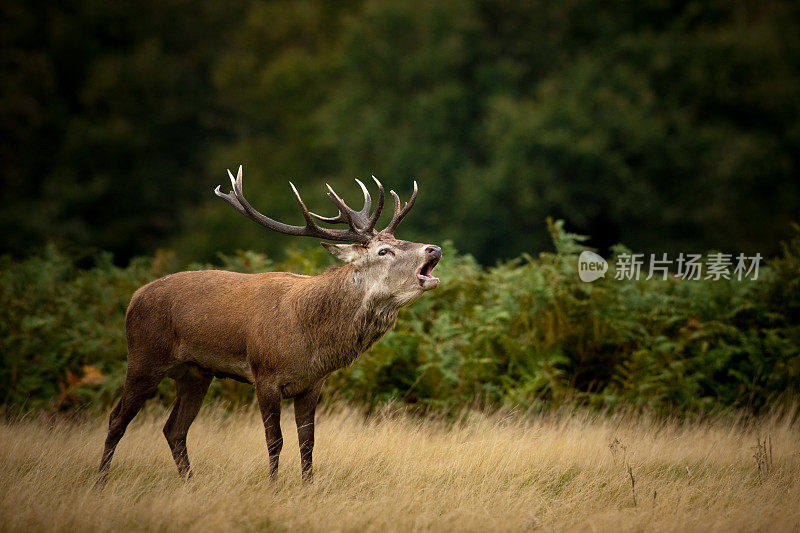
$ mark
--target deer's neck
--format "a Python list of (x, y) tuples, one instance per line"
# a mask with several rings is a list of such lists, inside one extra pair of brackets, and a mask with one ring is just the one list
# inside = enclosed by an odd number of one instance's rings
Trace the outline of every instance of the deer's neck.
[(308, 289), (298, 300), (298, 315), (304, 327), (310, 347), (317, 355), (320, 371), (330, 372), (350, 364), (395, 325), (400, 306), (390, 300), (379, 300), (372, 298), (365, 279), (349, 264), (325, 272), (311, 279)]

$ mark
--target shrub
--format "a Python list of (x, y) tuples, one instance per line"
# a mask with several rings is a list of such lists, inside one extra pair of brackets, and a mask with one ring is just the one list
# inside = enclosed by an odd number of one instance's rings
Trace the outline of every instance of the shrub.
[[(446, 243), (445, 259), (437, 269), (442, 280), (440, 287), (400, 313), (397, 327), (351, 366), (330, 376), (326, 393), (371, 406), (393, 400), (413, 404), (424, 410), (477, 405), (539, 409), (575, 402), (600, 408), (630, 407), (668, 413), (699, 413), (733, 408), (758, 411), (776, 404), (797, 402), (800, 367), (800, 237), (784, 245), (782, 256), (762, 265), (758, 281), (688, 281), (670, 280), (615, 281), (612, 275), (590, 284), (580, 282), (575, 271), (583, 237), (565, 232), (561, 221), (547, 223), (557, 251), (522, 257), (487, 269)], [(0, 402), (10, 410), (88, 406), (107, 408), (119, 393), (125, 370), (124, 314), (130, 296), (138, 286), (178, 268), (174, 254), (162, 251), (151, 258), (138, 258), (123, 269), (114, 265), (109, 254), (98, 254), (91, 269), (77, 268), (76, 259), (51, 246), (26, 260), (0, 259)], [(246, 252), (220, 257), (218, 267), (245, 272), (288, 270), (314, 273), (331, 264), (322, 250), (290, 253), (286, 261), (277, 265), (260, 253)], [(251, 386), (216, 379), (209, 396), (235, 403), (252, 401)], [(173, 397), (171, 383), (163, 382), (158, 397), (168, 403)]]

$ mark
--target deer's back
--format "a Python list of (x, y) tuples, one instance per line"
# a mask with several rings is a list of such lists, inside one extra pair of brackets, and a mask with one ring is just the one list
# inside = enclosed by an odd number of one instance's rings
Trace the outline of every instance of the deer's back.
[(286, 301), (293, 286), (305, 277), (287, 273), (244, 274), (217, 270), (177, 272), (140, 287), (134, 294), (127, 312), (126, 323), (130, 359), (140, 357), (157, 357), (166, 364), (194, 363), (218, 373), (237, 375), (252, 381), (249, 364), (246, 358), (248, 344), (264, 338), (263, 324), (272, 324), (275, 331), (286, 330), (287, 314), (291, 307)]

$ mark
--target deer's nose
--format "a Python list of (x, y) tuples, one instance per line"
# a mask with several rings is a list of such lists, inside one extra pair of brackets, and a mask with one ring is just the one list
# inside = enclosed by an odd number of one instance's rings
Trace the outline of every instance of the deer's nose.
[(426, 247), (425, 252), (430, 256), (438, 259), (442, 257), (441, 247), (432, 245)]

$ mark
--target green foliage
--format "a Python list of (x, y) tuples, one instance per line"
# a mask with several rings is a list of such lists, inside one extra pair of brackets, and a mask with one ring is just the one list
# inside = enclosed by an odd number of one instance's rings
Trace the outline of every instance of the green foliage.
[[(325, 393), (368, 405), (398, 400), (426, 409), (451, 408), (467, 405), (512, 406), (535, 409), (577, 402), (598, 408), (631, 407), (663, 412), (706, 412), (735, 407), (756, 412), (778, 403), (797, 402), (800, 391), (800, 235), (784, 246), (783, 256), (761, 266), (758, 281), (616, 281), (612, 275), (590, 284), (579, 282), (575, 266), (585, 238), (565, 231), (562, 221), (547, 222), (556, 252), (525, 256), (486, 269), (447, 242), (437, 274), (443, 279), (439, 288), (402, 311), (396, 328), (350, 367), (331, 375)], [(97, 255), (93, 268), (80, 270), (73, 259), (51, 246), (27, 260), (0, 259), (0, 400), (10, 409), (89, 405), (106, 408), (119, 392), (125, 370), (124, 311), (131, 294), (138, 286), (177, 268), (175, 256), (167, 251), (133, 261), (126, 269), (114, 266), (108, 253)], [(219, 256), (219, 267), (246, 272), (281, 270), (314, 273), (331, 264), (322, 250), (311, 253), (290, 250), (287, 261), (278, 264), (263, 255), (250, 252)], [(226, 380), (215, 380), (210, 396), (233, 402), (251, 401), (251, 387)], [(165, 401), (172, 399), (171, 385), (165, 380), (159, 395)], [(100, 382), (90, 379), (96, 368), (106, 377)]]

